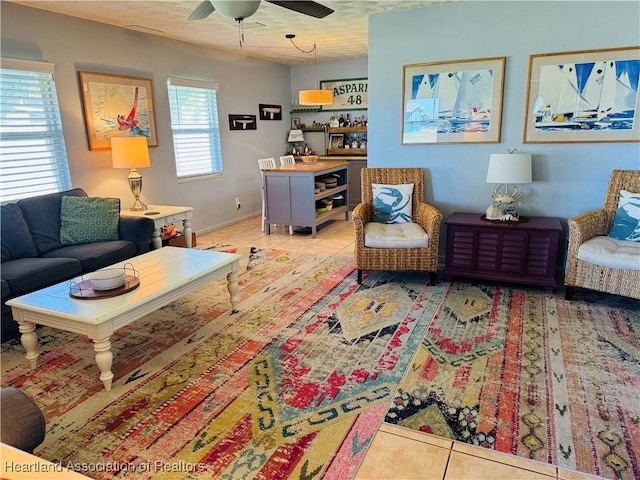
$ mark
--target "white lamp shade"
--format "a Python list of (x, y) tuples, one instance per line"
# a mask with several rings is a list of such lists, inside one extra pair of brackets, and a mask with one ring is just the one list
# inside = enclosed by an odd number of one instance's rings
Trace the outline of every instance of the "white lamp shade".
[(326, 90), (303, 90), (299, 91), (299, 105), (333, 105), (333, 94), (331, 90)]
[(303, 131), (299, 129), (294, 129), (289, 131), (288, 142), (303, 142), (305, 139), (303, 133)]
[(150, 166), (150, 161), (147, 138), (139, 135), (134, 137), (113, 137), (111, 140), (111, 152), (113, 168), (144, 168)]
[(531, 154), (491, 154), (486, 179), (486, 183), (511, 184), (515, 184), (532, 183)]

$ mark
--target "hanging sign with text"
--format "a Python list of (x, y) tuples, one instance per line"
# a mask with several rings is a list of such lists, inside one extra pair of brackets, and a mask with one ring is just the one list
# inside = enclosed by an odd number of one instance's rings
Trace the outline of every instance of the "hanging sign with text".
[(368, 86), (368, 78), (357, 78), (355, 79), (329, 80), (320, 81), (320, 89), (331, 89), (333, 93), (333, 104), (324, 106), (323, 111), (344, 110), (362, 110), (368, 108), (368, 98), (367, 94)]

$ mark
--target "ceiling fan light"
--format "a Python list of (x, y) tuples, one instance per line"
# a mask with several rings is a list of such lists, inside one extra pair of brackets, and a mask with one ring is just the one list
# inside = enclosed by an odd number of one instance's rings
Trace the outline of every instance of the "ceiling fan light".
[(260, 0), (236, 0), (232, 1), (226, 0), (215, 0), (211, 2), (217, 11), (224, 17), (234, 19), (243, 19), (247, 18), (255, 13), (260, 5)]
[(333, 94), (331, 90), (300, 90), (299, 93), (299, 105), (333, 105)]

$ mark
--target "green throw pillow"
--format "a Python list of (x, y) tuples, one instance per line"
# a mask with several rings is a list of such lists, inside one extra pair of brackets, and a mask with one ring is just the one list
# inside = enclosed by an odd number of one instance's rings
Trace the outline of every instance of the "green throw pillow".
[(61, 213), (60, 242), (64, 245), (68, 245), (117, 240), (118, 236), (118, 226), (120, 210), (120, 200), (116, 198), (62, 196), (61, 201)]
[(372, 183), (373, 205), (373, 222), (392, 224), (399, 223), (407, 223), (412, 221), (412, 197), (414, 184), (399, 184), (389, 185)]

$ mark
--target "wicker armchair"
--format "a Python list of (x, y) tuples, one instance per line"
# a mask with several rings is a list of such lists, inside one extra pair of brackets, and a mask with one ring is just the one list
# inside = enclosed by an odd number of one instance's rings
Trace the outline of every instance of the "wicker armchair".
[[(358, 283), (362, 283), (362, 270), (404, 271), (423, 271), (430, 272), (430, 284), (435, 285), (438, 262), (439, 236), (443, 215), (434, 207), (423, 201), (423, 170), (419, 168), (362, 168), (361, 185), (362, 202), (355, 207), (352, 214), (352, 218), (355, 230), (355, 260), (358, 271)], [(428, 236), (428, 242), (426, 248), (372, 248), (365, 246), (365, 226), (373, 220), (373, 196), (372, 183), (392, 185), (399, 184), (414, 184), (412, 203), (412, 221), (422, 227)]]
[(640, 270), (613, 268), (591, 263), (578, 259), (578, 250), (583, 243), (596, 236), (607, 236), (612, 226), (618, 205), (619, 193), (622, 189), (632, 192), (640, 192), (640, 170), (614, 170), (611, 174), (603, 207), (602, 209), (583, 213), (568, 220), (569, 232), (569, 241), (564, 281), (566, 289), (565, 298), (571, 300), (575, 286), (579, 287), (640, 299)]

